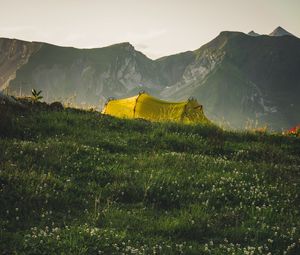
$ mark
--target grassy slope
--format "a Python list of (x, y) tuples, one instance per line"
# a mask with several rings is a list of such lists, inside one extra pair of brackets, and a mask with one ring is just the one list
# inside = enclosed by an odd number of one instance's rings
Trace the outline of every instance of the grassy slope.
[(119, 120), (96, 113), (67, 111), (61, 112), (25, 112), (17, 114), (6, 110), (1, 112), (0, 135), (0, 250), (8, 253), (14, 251), (18, 254), (122, 254), (209, 254), (260, 254), (284, 254), (300, 254), (300, 218), (299, 212), (300, 197), (300, 139), (274, 135), (224, 132), (214, 127), (186, 126), (171, 124), (152, 124), (147, 122)]

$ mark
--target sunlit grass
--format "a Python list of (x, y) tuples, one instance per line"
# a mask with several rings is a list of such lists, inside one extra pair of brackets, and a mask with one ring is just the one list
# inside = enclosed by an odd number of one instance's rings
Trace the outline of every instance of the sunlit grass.
[(298, 138), (265, 133), (241, 132), (226, 132), (214, 126), (188, 126), (169, 123), (152, 123), (140, 120), (122, 120), (90, 112), (69, 109), (61, 112), (39, 111), (15, 113), (6, 116), (0, 130), (0, 250), (6, 253), (29, 254), (218, 254), (300, 254), (300, 207), (300, 142)]

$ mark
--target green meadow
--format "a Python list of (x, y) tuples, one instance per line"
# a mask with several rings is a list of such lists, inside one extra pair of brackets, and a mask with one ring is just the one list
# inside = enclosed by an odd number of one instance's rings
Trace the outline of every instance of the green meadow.
[(60, 111), (41, 110), (37, 109), (18, 111), (1, 106), (0, 133), (0, 254), (236, 254), (279, 254), (300, 255), (300, 139), (273, 133), (265, 133), (224, 131), (215, 126), (189, 125), (166, 123), (152, 123), (142, 120), (121, 120), (95, 112), (71, 109)]

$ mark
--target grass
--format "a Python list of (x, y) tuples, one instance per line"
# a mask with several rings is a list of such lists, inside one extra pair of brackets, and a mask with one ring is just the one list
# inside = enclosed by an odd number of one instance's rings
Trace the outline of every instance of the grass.
[(273, 134), (242, 132), (225, 132), (213, 126), (191, 126), (168, 123), (152, 123), (141, 120), (121, 120), (91, 112), (68, 109), (61, 112), (35, 110), (27, 111), (17, 111), (1, 107), (0, 116), (0, 251), (4, 254), (296, 254), (300, 254), (300, 139)]

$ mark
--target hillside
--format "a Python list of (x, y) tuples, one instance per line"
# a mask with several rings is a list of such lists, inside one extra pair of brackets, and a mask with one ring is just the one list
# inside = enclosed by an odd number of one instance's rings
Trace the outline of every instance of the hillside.
[(0, 88), (8, 87), (10, 93), (18, 94), (28, 94), (32, 88), (42, 90), (47, 101), (60, 100), (81, 105), (93, 105), (101, 108), (109, 97), (125, 97), (134, 95), (143, 89), (155, 96), (171, 100), (185, 100), (191, 96), (195, 97), (204, 105), (204, 109), (207, 116), (218, 123), (222, 122), (234, 128), (243, 128), (247, 125), (269, 126), (271, 129), (280, 130), (299, 124), (300, 101), (297, 96), (300, 92), (300, 75), (298, 71), (300, 64), (300, 39), (294, 36), (279, 26), (270, 35), (246, 34), (238, 32), (221, 32), (215, 39), (198, 49), (164, 57), (156, 60), (149, 59), (142, 53), (138, 51), (129, 43), (122, 43), (102, 48), (90, 49), (79, 49), (68, 47), (61, 47), (44, 43), (34, 43), (5, 39), (0, 39)]
[(94, 112), (71, 109), (57, 111), (39, 107), (21, 108), (6, 103), (0, 105), (0, 249), (3, 254), (270, 254), (300, 254), (300, 217), (299, 212), (300, 196), (300, 139), (293, 137), (286, 137), (276, 134), (236, 132), (225, 132), (214, 126), (189, 126), (167, 123), (152, 123), (140, 120), (120, 120)]

